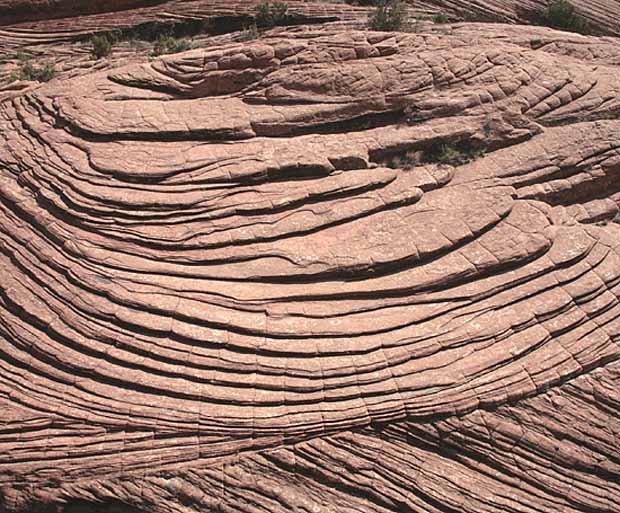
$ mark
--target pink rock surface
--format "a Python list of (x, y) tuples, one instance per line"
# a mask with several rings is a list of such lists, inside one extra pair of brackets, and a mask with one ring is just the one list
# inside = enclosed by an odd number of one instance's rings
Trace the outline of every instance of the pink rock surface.
[(107, 0), (103, 1), (83, 0), (0, 0), (0, 24), (7, 24), (27, 20), (36, 20), (90, 14), (104, 12), (112, 12), (149, 5), (156, 4), (159, 0)]
[[(262, 0), (238, 0), (234, 2), (226, 2), (222, 0), (109, 0), (103, 1), (73, 0), (0, 0), (0, 26), (35, 20), (41, 23), (48, 19), (55, 19), (46, 25), (50, 31), (58, 28), (56, 18), (66, 18), (61, 26), (90, 24), (93, 19), (110, 21), (114, 19), (116, 24), (124, 24), (138, 16), (198, 16), (237, 15), (247, 13), (249, 8)], [(538, 18), (546, 9), (550, 2), (545, 0), (406, 0), (407, 4), (419, 14), (442, 12), (454, 20), (529, 23)], [(572, 0), (579, 14), (586, 19), (591, 30), (597, 33), (620, 35), (620, 0)], [(348, 17), (350, 12), (363, 11), (368, 9), (357, 9), (341, 1), (335, 2), (325, 2), (305, 0), (291, 0), (286, 4), (305, 14), (329, 13), (341, 17)], [(93, 18), (84, 20), (84, 15), (99, 14)]]
[[(252, 41), (237, 41), (235, 35), (207, 38), (205, 47), (149, 60), (143, 55), (113, 58), (100, 69), (73, 70), (27, 92), (14, 92), (0, 101), (0, 510), (4, 512), (423, 512), (620, 512), (620, 222), (619, 84), (620, 46), (616, 38), (574, 35), (544, 28), (489, 24), (425, 25), (412, 34), (346, 29), (336, 25), (277, 28)], [(458, 166), (436, 150), (451, 147), (470, 157)]]
[[(551, 2), (544, 0), (483, 0), (414, 0), (409, 3), (414, 6), (437, 8), (451, 17), (469, 20), (480, 20), (527, 23), (537, 19), (546, 9)], [(620, 19), (618, 15), (620, 4), (620, 0), (571, 0), (571, 4), (575, 6), (576, 12), (586, 20), (593, 31), (601, 33), (620, 34)]]

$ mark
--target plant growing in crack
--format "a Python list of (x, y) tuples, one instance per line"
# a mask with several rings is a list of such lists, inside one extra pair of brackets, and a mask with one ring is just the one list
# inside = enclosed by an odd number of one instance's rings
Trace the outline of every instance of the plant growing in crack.
[(390, 168), (395, 169), (411, 170), (415, 168), (419, 164), (420, 160), (420, 156), (419, 152), (415, 151), (408, 151), (403, 154), (393, 156), (386, 161), (385, 165)]
[(562, 30), (580, 33), (585, 33), (589, 30), (587, 23), (578, 13), (575, 6), (568, 0), (553, 0), (548, 6), (543, 17), (543, 23), (550, 27)]
[(486, 138), (490, 137), (493, 131), (493, 121), (490, 117), (486, 117), (484, 122), (483, 125), (483, 131)]
[(243, 42), (257, 39), (261, 36), (256, 23), (253, 23), (248, 26), (244, 27), (240, 33), (237, 39), (238, 40)]
[(18, 61), (22, 63), (26, 62), (30, 59), (30, 55), (29, 55), (22, 50), (20, 48), (15, 54), (14, 58)]
[(182, 38), (177, 38), (169, 34), (162, 34), (154, 44), (152, 55), (157, 56), (165, 54), (171, 54), (186, 51), (194, 47), (193, 46), (190, 40)]
[(412, 170), (418, 165), (426, 163), (428, 164), (433, 163), (454, 166), (462, 165), (478, 159), (484, 155), (484, 150), (472, 146), (469, 141), (459, 143), (443, 142), (437, 142), (430, 145), (423, 149), (413, 149), (391, 155), (386, 158), (380, 160), (380, 164), (393, 169)]
[(288, 18), (288, 4), (284, 2), (265, 2), (255, 5), (255, 24), (261, 28), (272, 28), (277, 25), (284, 23)]
[(449, 23), (450, 20), (446, 14), (442, 12), (439, 12), (432, 17), (432, 21), (437, 24), (444, 24)]
[(9, 78), (10, 82), (21, 80), (44, 82), (51, 80), (55, 74), (55, 70), (53, 64), (47, 63), (40, 66), (34, 65), (31, 62), (27, 61), (22, 63), (19, 69), (12, 72)]
[(379, 31), (401, 31), (407, 26), (408, 16), (407, 4), (401, 0), (381, 0), (374, 11), (370, 13), (368, 21), (368, 26), (370, 30)]
[(483, 156), (484, 150), (473, 148), (468, 142), (457, 144), (449, 143), (439, 143), (429, 146), (423, 153), (422, 161), (430, 163), (437, 163), (454, 166), (466, 164)]
[(91, 38), (90, 43), (92, 47), (91, 52), (95, 59), (100, 59), (107, 56), (111, 53), (112, 49), (112, 41), (105, 35), (96, 35)]

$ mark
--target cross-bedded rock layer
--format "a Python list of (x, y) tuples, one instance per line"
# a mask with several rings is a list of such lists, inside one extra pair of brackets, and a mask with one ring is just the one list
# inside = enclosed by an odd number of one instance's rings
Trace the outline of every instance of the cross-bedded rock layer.
[[(224, 44), (56, 81), (0, 103), (0, 511), (276, 512), (280, 511), (369, 512), (619, 512), (620, 363), (620, 239), (619, 66), (620, 46), (616, 40), (563, 34), (545, 29), (480, 24), (457, 26), (445, 33), (392, 34), (304, 27), (277, 30), (255, 41)], [(432, 161), (441, 145), (486, 153), (460, 167)]]
[[(552, 0), (420, 0), (412, 2), (414, 6), (419, 4), (439, 9), (443, 12), (455, 17), (470, 20), (484, 20), (523, 23), (540, 22)], [(620, 8), (620, 0), (571, 0), (570, 3), (576, 8), (576, 12), (587, 22), (589, 29), (597, 33), (606, 34), (620, 35), (620, 19), (618, 15)]]
[[(110, 24), (125, 24), (133, 20), (165, 17), (169, 19), (180, 16), (204, 17), (249, 15), (250, 8), (263, 0), (238, 0), (234, 2), (225, 2), (221, 0), (108, 0), (104, 2), (95, 2), (87, 0), (0, 0), (0, 25), (36, 20), (38, 26), (49, 31), (57, 31), (59, 26), (70, 31), (76, 23), (82, 26), (96, 19), (100, 30)], [(456, 20), (524, 23), (539, 22), (550, 2), (545, 0), (406, 0), (407, 4), (416, 11), (447, 14)], [(590, 30), (600, 34), (620, 35), (620, 0), (572, 0), (579, 13), (587, 22)], [(306, 0), (290, 0), (286, 3), (299, 12), (309, 16), (323, 15), (326, 11), (340, 18), (349, 18), (352, 12), (365, 11), (346, 4), (341, 0), (330, 2), (321, 2)], [(99, 14), (85, 20), (84, 15)], [(66, 18), (59, 22), (58, 18)], [(26, 23), (22, 28), (29, 27)]]

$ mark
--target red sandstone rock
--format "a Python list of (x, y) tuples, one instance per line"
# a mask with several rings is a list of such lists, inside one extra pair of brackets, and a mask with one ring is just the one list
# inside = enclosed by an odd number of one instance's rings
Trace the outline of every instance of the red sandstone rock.
[[(458, 19), (526, 23), (539, 20), (541, 14), (544, 13), (551, 1), (539, 0), (487, 0), (483, 2), (478, 0), (422, 0), (410, 2), (415, 6), (435, 7), (451, 17)], [(570, 0), (575, 7), (577, 13), (587, 21), (590, 30), (601, 33), (620, 35), (620, 19), (618, 15), (620, 8), (620, 0)]]
[[(149, 60), (144, 56), (116, 56), (100, 69), (75, 69), (27, 92), (13, 90), (0, 101), (0, 512), (304, 512), (620, 512), (620, 305), (620, 157), (619, 84), (620, 46), (615, 38), (586, 37), (537, 27), (484, 24), (425, 25), (415, 34), (345, 30), (338, 25), (278, 28), (253, 41), (235, 41), (236, 35), (205, 38), (205, 47)], [(447, 146), (468, 154), (470, 162), (455, 165), (437, 153)]]
[(16, 23), (20, 21), (67, 17), (68, 16), (84, 15), (103, 12), (113, 12), (158, 3), (158, 0), (107, 0), (103, 1), (83, 0), (0, 0), (0, 24)]

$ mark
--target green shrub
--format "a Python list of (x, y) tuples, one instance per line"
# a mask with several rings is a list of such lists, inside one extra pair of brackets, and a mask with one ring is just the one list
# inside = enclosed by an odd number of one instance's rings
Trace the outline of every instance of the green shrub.
[(414, 169), (419, 162), (420, 161), (419, 152), (413, 151), (408, 151), (403, 154), (393, 156), (385, 161), (385, 166), (394, 169), (398, 169), (409, 170)]
[(448, 16), (444, 13), (441, 12), (436, 14), (432, 17), (432, 21), (437, 24), (444, 24), (449, 23), (450, 20), (449, 20)]
[(482, 150), (473, 148), (468, 142), (463, 143), (441, 143), (432, 145), (424, 151), (423, 160), (426, 162), (432, 162), (456, 166), (462, 165), (477, 159), (485, 154)]
[(33, 65), (29, 62), (24, 62), (17, 71), (12, 72), (10, 76), (10, 81), (21, 80), (35, 81), (42, 82), (46, 82), (50, 80), (54, 77), (55, 71), (53, 65), (49, 63), (47, 63), (40, 67)]
[(174, 22), (152, 21), (139, 24), (118, 31), (115, 37), (116, 41), (127, 40), (134, 40), (156, 42), (162, 37), (170, 36), (178, 39), (194, 37), (199, 34), (211, 32), (212, 20), (196, 19), (192, 18), (178, 20)]
[(255, 5), (255, 22), (258, 27), (267, 28), (273, 27), (286, 21), (288, 17), (287, 12), (288, 8), (288, 4), (283, 2), (265, 2)]
[(407, 23), (407, 6), (405, 2), (401, 0), (387, 0), (380, 3), (374, 11), (369, 14), (368, 25), (371, 30), (380, 31), (399, 31), (406, 27)]
[(587, 32), (587, 23), (577, 12), (575, 6), (568, 0), (553, 0), (545, 12), (543, 21), (545, 25), (562, 30), (583, 33)]
[(91, 38), (90, 42), (92, 46), (91, 53), (95, 59), (100, 59), (110, 54), (112, 50), (112, 43), (108, 37), (104, 35), (97, 35)]
[(530, 40), (530, 45), (532, 49), (537, 49), (541, 47), (545, 44), (544, 40), (537, 38)]
[(15, 57), (15, 59), (22, 63), (27, 61), (28, 59), (29, 61), (30, 56), (20, 49), (20, 50), (17, 51), (14, 57)]
[(123, 31), (120, 29), (114, 29), (107, 33), (106, 37), (112, 46), (117, 43), (123, 40)]
[(448, 144), (442, 145), (440, 150), (436, 156), (436, 162), (444, 164), (454, 165), (458, 165), (466, 163), (470, 160), (469, 156), (464, 152), (456, 147)]
[(156, 56), (164, 54), (171, 54), (186, 51), (192, 48), (192, 43), (186, 39), (179, 39), (171, 35), (162, 34), (155, 43), (152, 54)]
[(244, 27), (240, 34), (238, 38), (239, 41), (249, 41), (257, 39), (260, 35), (256, 23), (251, 24), (251, 25)]

